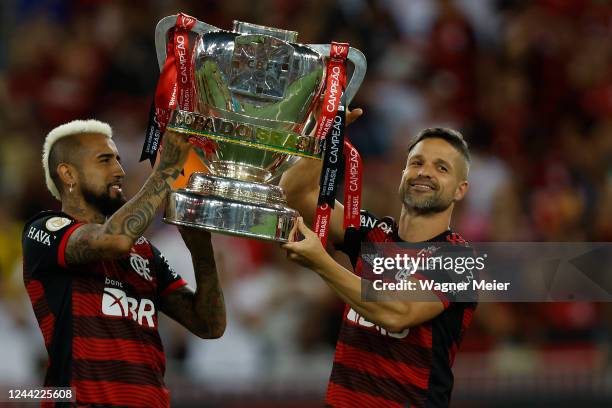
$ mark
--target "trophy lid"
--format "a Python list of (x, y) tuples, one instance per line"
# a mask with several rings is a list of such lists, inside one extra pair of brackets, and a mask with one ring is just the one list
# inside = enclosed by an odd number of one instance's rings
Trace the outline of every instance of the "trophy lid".
[(280, 29), (249, 23), (233, 20), (233, 31), (237, 33), (246, 34), (261, 34), (266, 35), (288, 42), (296, 42), (297, 40), (298, 32)]

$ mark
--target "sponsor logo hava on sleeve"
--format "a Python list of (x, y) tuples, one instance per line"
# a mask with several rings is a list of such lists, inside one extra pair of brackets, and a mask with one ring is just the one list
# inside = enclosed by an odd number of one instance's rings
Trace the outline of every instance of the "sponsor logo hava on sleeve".
[(50, 247), (51, 245), (51, 238), (56, 239), (56, 237), (48, 233), (41, 229), (32, 226), (28, 231), (27, 238), (38, 242)]

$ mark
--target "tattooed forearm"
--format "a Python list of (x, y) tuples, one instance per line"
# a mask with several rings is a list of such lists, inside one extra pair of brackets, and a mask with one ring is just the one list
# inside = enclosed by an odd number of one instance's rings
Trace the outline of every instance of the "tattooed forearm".
[(134, 240), (141, 236), (150, 224), (158, 208), (163, 201), (180, 172), (188, 151), (185, 147), (188, 143), (179, 135), (169, 134), (164, 144), (160, 162), (156, 170), (151, 176), (137, 195), (112, 216), (106, 224), (108, 232), (112, 234), (123, 234)]
[(138, 193), (124, 205), (103, 224), (88, 224), (77, 229), (69, 239), (65, 255), (68, 263), (83, 263), (99, 259), (116, 258), (128, 252), (135, 241), (141, 236), (151, 223), (159, 207), (163, 202), (180, 172), (189, 152), (189, 144), (183, 136), (174, 134), (167, 134), (159, 164)]
[(86, 224), (76, 229), (71, 236), (65, 252), (65, 259), (67, 264), (76, 264), (89, 262), (95, 259), (105, 259), (104, 252), (101, 245), (98, 247), (90, 245), (90, 242), (103, 239), (102, 227), (98, 224)]
[(141, 236), (151, 223), (158, 208), (161, 204), (170, 190), (170, 185), (165, 177), (158, 172), (154, 172), (139, 192), (127, 203), (114, 214), (109, 219), (105, 225), (106, 232), (114, 235), (119, 234), (124, 235), (134, 240)]
[(195, 293), (189, 288), (185, 287), (177, 290), (165, 297), (162, 302), (162, 311), (201, 338), (218, 338), (224, 333), (226, 325), (226, 311), (223, 293), (219, 283), (218, 277), (212, 253), (199, 252), (193, 259), (197, 286)]
[(223, 292), (220, 285), (213, 255), (211, 250), (210, 256), (205, 252), (199, 252), (194, 257), (193, 261), (197, 283), (197, 289), (195, 295), (195, 310), (199, 320), (205, 322), (208, 329), (209, 337), (220, 337), (225, 330), (226, 324), (226, 312)]

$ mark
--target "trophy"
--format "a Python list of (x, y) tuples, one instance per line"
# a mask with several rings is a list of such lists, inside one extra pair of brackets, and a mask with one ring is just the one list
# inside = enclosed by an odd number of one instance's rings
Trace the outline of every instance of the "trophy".
[[(165, 17), (157, 25), (155, 36), (157, 55), (163, 78), (170, 57), (176, 59), (176, 86), (183, 86), (185, 104), (172, 100), (176, 107), (168, 112), (166, 129), (199, 139), (197, 153), (210, 173), (191, 173), (186, 187), (170, 192), (164, 222), (250, 238), (286, 242), (299, 214), (288, 206), (282, 189), (275, 185), (282, 173), (302, 157), (321, 160), (323, 155), (322, 142), (313, 135), (317, 122), (316, 111), (326, 87), (326, 57), (330, 54), (331, 44), (297, 44), (297, 32), (234, 21), (233, 31), (226, 31), (181, 14)], [(347, 45), (346, 66), (349, 74), (343, 96), (347, 104), (352, 100), (363, 80), (367, 62), (361, 52)], [(175, 36), (179, 26), (183, 28), (183, 38)], [(170, 99), (178, 97), (176, 91)]]

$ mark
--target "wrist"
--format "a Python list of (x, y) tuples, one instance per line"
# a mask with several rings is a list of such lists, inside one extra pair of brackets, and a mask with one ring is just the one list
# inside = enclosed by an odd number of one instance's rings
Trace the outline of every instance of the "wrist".
[(180, 170), (175, 168), (166, 168), (162, 170), (157, 167), (152, 174), (152, 176), (164, 182), (171, 188), (178, 177), (180, 173)]
[(314, 265), (313, 269), (318, 275), (324, 276), (328, 274), (330, 270), (332, 270), (334, 265), (336, 264), (335, 260), (325, 251), (319, 262)]

